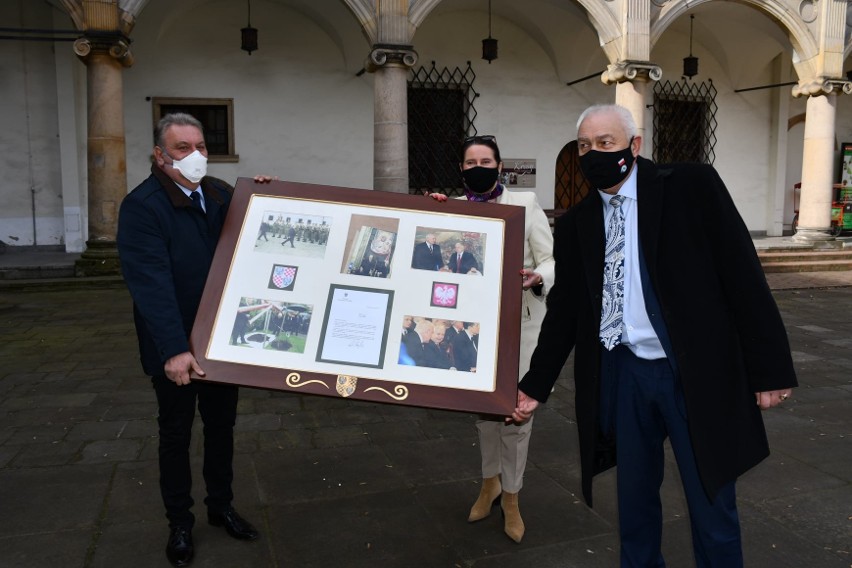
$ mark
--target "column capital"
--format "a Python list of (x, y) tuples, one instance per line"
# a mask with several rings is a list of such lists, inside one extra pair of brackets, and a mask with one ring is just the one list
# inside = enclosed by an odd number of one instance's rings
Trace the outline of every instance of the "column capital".
[(417, 63), (418, 55), (411, 45), (382, 44), (374, 44), (365, 64), (365, 69), (369, 72), (374, 72), (380, 68), (391, 66), (400, 66), (410, 69)]
[(811, 96), (819, 96), (831, 94), (838, 94), (841, 92), (845, 94), (852, 94), (852, 82), (845, 79), (840, 79), (817, 77), (818, 78), (804, 79), (799, 81), (797, 85), (792, 88), (792, 94), (794, 97)]
[(88, 63), (88, 60), (93, 53), (107, 54), (117, 61), (124, 67), (130, 67), (134, 62), (134, 57), (130, 50), (130, 39), (121, 34), (117, 33), (88, 33), (74, 42), (73, 47), (75, 53), (84, 63)]
[(662, 70), (660, 66), (646, 61), (638, 61), (624, 60), (608, 65), (606, 70), (601, 74), (601, 81), (605, 84), (621, 83), (627, 81), (641, 80), (645, 81), (649, 80), (658, 81), (662, 78)]

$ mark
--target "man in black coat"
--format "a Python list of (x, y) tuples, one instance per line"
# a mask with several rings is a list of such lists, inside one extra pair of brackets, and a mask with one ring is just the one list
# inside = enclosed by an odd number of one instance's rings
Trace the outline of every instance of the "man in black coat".
[(431, 339), (433, 331), (433, 325), (431, 321), (427, 320), (421, 320), (416, 323), (414, 330), (408, 333), (404, 340), (408, 355), (410, 356), (415, 366), (428, 366), (426, 360), (428, 355), (427, 350), (427, 346), (431, 343)]
[(436, 241), (436, 236), (433, 232), (426, 235), (424, 242), (416, 244), (414, 248), (411, 267), (415, 269), (438, 271), (444, 266), (441, 250)]
[(479, 323), (469, 322), (465, 322), (463, 331), (457, 334), (452, 343), (453, 359), (453, 364), (458, 371), (475, 372), (477, 364), (477, 350), (476, 337), (479, 333), (480, 329)]
[(296, 230), (294, 226), (290, 226), (287, 232), (287, 237), (281, 241), (282, 247), (289, 241), (291, 248), (295, 248), (294, 246), (294, 242), (296, 235)]
[(465, 244), (458, 241), (455, 245), (455, 251), (450, 257), (448, 261), (448, 266), (452, 272), (463, 274), (478, 274), (480, 271), (479, 265), (474, 255), (465, 249)]
[(574, 367), (577, 417), (584, 496), (591, 506), (592, 476), (616, 464), (622, 566), (663, 566), (660, 544), (662, 524), (659, 488), (663, 478), (664, 439), (671, 440), (689, 507), (697, 566), (739, 567), (743, 561), (734, 486), (737, 477), (766, 457), (770, 451), (760, 411), (784, 402), (797, 384), (785, 329), (756, 255), (750, 235), (720, 177), (711, 166), (698, 164), (659, 166), (638, 156), (642, 142), (629, 111), (614, 104), (588, 108), (577, 123), (581, 170), (597, 190), (556, 221), (555, 232), (556, 281), (548, 296), (548, 309), (529, 371), (521, 381), (514, 419), (523, 422), (548, 395), (569, 353), (576, 347)]
[(155, 131), (154, 162), (151, 175), (124, 198), (120, 208), (117, 241), (123, 276), (133, 298), (135, 322), (143, 369), (152, 379), (158, 402), (160, 487), (170, 529), (166, 550), (167, 559), (175, 566), (189, 566), (194, 556), (192, 533), (194, 522), (189, 451), (191, 431), (197, 403), (204, 425), (204, 475), (207, 491), (205, 502), (209, 524), (222, 527), (236, 539), (255, 540), (259, 533), (232, 508), (233, 437), (238, 395), (237, 387), (192, 381), (192, 374), (203, 377), (204, 372), (191, 352), (188, 340), (233, 191), (232, 187), (223, 181), (206, 176), (207, 151), (200, 123), (190, 115), (177, 113), (162, 117)]

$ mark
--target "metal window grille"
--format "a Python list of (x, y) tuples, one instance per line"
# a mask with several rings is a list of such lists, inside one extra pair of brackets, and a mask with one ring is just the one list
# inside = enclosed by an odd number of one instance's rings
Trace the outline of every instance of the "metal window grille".
[(715, 102), (716, 91), (711, 79), (709, 82), (693, 83), (683, 80), (676, 82), (665, 82), (654, 84), (654, 117), (653, 121), (654, 133), (654, 160), (659, 163), (688, 162), (713, 163), (715, 159), (714, 147), (716, 142), (715, 130), (717, 126), (716, 113), (718, 108)]
[(434, 60), (431, 66), (411, 70), (408, 87), (409, 192), (414, 194), (432, 192), (440, 192), (450, 196), (462, 195), (463, 189), (459, 166), (459, 148), (466, 135), (477, 133), (473, 123), (477, 113), (473, 103), (478, 94), (472, 87), (476, 75), (468, 61), (466, 69), (461, 68), (437, 70)]

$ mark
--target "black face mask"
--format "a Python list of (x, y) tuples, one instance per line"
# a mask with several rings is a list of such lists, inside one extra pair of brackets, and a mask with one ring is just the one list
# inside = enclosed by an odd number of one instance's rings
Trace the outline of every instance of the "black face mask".
[(498, 168), (489, 168), (478, 166), (462, 170), (462, 177), (468, 189), (475, 193), (484, 193), (489, 191), (495, 184), (498, 178)]
[(616, 152), (606, 152), (591, 150), (579, 157), (580, 166), (584, 175), (595, 189), (606, 190), (618, 184), (626, 178), (635, 159), (632, 153), (632, 145), (633, 137), (627, 148)]

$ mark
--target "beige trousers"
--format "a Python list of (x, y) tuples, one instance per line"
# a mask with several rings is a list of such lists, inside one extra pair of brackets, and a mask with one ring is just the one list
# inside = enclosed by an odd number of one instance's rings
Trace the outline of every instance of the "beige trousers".
[(497, 420), (480, 419), (476, 423), (479, 436), (482, 464), (482, 478), (489, 478), (500, 474), (502, 487), (505, 492), (514, 493), (519, 492), (523, 484), (523, 477), (527, 461), (533, 418), (519, 426), (513, 423), (506, 424), (501, 417)]
[[(513, 423), (506, 424), (502, 416), (494, 419), (479, 419), (476, 423), (479, 436), (482, 464), (482, 477), (487, 478), (500, 474), (502, 487), (506, 492), (517, 493), (522, 488), (530, 441), (533, 418), (519, 426)], [(532, 292), (526, 291), (523, 295), (519, 373), (519, 380), (528, 372), (531, 357), (536, 345), (541, 322), (546, 311), (544, 298), (534, 296)]]

